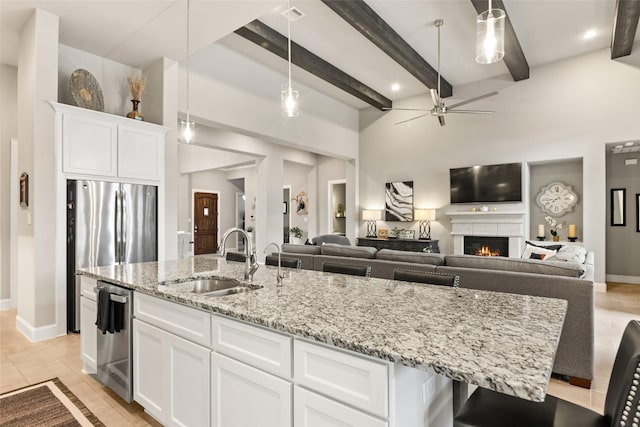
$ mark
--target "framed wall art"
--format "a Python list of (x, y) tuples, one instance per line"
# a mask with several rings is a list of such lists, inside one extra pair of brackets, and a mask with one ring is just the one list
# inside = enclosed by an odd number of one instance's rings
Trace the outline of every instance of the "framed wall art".
[(413, 181), (404, 181), (400, 182), (391, 182), (385, 184), (385, 221), (397, 221), (408, 222), (413, 221)]
[(29, 202), (28, 198), (29, 194), (29, 177), (27, 173), (23, 172), (20, 177), (20, 187), (19, 191), (20, 197), (20, 207), (28, 207)]

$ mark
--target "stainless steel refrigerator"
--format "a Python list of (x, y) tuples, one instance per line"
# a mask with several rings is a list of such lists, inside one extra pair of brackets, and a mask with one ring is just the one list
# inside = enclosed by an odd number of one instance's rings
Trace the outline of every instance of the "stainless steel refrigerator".
[(153, 261), (157, 261), (157, 187), (153, 186), (96, 181), (67, 180), (67, 308), (68, 330), (73, 331), (80, 331), (80, 288), (74, 271), (78, 268)]

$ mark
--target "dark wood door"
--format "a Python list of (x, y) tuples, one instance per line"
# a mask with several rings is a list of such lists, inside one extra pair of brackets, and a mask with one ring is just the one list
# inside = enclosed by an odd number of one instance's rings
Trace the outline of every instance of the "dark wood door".
[(194, 255), (216, 253), (217, 251), (218, 231), (217, 227), (218, 209), (218, 198), (217, 194), (196, 192), (194, 195), (194, 216)]

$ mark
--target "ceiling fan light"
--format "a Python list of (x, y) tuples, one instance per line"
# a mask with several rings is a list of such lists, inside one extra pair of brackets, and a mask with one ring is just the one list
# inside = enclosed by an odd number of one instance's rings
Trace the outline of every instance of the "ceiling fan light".
[(506, 15), (504, 11), (500, 9), (490, 9), (480, 14), (477, 18), (476, 58), (476, 62), (483, 64), (490, 64), (501, 60), (504, 56), (504, 37), (505, 21)]
[(299, 92), (290, 85), (289, 84), (285, 84), (281, 93), (281, 105), (282, 115), (286, 117), (295, 117), (299, 115), (299, 104), (298, 100)]

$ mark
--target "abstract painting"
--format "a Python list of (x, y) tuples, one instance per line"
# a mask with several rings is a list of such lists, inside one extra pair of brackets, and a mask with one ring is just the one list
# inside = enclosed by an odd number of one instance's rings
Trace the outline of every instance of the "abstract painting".
[(413, 181), (406, 181), (402, 182), (393, 182), (385, 184), (385, 221), (413, 221)]

